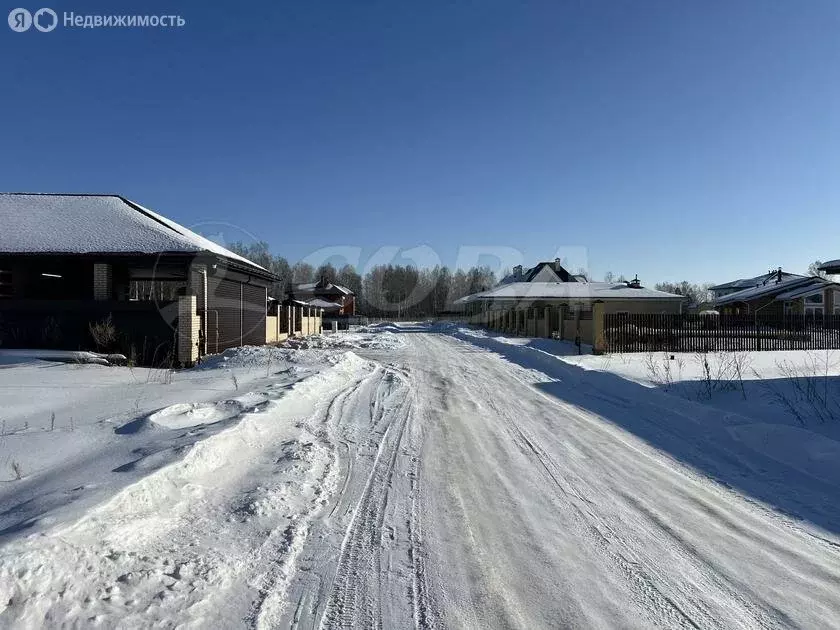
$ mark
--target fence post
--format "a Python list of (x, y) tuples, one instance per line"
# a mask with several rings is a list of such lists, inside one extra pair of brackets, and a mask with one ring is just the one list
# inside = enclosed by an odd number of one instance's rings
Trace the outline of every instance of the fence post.
[(592, 315), (593, 337), (593, 353), (597, 355), (605, 353), (606, 347), (604, 314), (604, 302), (597, 301), (593, 303)]
[(187, 295), (178, 297), (178, 339), (177, 356), (180, 363), (187, 368), (195, 364), (199, 357), (199, 350), (198, 343), (199, 339), (200, 319), (196, 312), (197, 299), (195, 295)]

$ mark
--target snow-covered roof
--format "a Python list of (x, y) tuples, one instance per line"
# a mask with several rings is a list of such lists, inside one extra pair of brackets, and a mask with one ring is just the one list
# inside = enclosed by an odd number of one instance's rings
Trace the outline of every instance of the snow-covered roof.
[(591, 282), (587, 283), (571, 282), (519, 282), (502, 285), (490, 290), (470, 295), (455, 301), (461, 304), (476, 301), (512, 299), (516, 300), (527, 299), (535, 300), (542, 299), (564, 299), (581, 300), (642, 299), (685, 300), (683, 296), (645, 288), (633, 288), (624, 283)]
[(130, 253), (147, 254), (209, 252), (265, 272), (266, 269), (169, 219), (118, 195), (91, 195), (0, 193), (0, 253), (73, 253), (77, 254)]
[(336, 291), (343, 294), (348, 295), (352, 294), (352, 291), (348, 288), (338, 284), (329, 283), (324, 286), (320, 286), (316, 281), (311, 283), (305, 283), (293, 285), (293, 292), (322, 292), (327, 293)]
[(840, 268), (840, 259), (836, 259), (834, 260), (826, 261), (820, 265), (818, 269), (825, 272), (830, 273), (836, 273)]
[[(743, 289), (756, 287), (774, 282), (778, 275), (778, 271), (773, 271), (761, 275), (750, 278), (745, 278), (717, 285), (711, 287), (710, 290), (715, 291), (727, 289)], [(782, 280), (808, 277), (797, 274), (782, 271)]]
[(332, 302), (318, 298), (316, 298), (311, 300), (307, 301), (307, 304), (314, 307), (326, 309), (338, 309), (342, 308), (342, 305), (338, 303)]
[[(775, 297), (775, 300), (790, 300), (804, 297), (821, 292), (825, 289), (827, 285), (836, 284), (829, 282), (813, 282), (787, 292), (780, 294)], [(840, 289), (840, 284), (835, 286)]]
[(762, 297), (777, 295), (776, 299), (794, 299), (790, 297), (782, 297), (786, 295), (796, 295), (800, 296), (818, 289), (827, 284), (834, 284), (827, 280), (817, 277), (810, 277), (797, 276), (785, 279), (780, 282), (771, 281), (765, 284), (735, 292), (714, 300), (716, 305), (721, 305), (739, 302), (747, 302)]
[(519, 274), (516, 270), (499, 281), (498, 285), (511, 284), (517, 282), (547, 282), (562, 281), (561, 271), (568, 277), (570, 282), (580, 281), (577, 277), (570, 274), (560, 263), (558, 259), (553, 262), (540, 262), (530, 268), (522, 269)]

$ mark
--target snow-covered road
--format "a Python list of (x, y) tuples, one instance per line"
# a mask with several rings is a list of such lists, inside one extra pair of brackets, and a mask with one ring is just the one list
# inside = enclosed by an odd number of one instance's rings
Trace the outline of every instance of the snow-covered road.
[[(340, 508), (313, 527), (320, 535), (309, 542), (304, 568), (294, 588), (295, 611), (284, 622), (326, 627), (579, 628), (652, 627), (722, 628), (829, 627), (840, 624), (840, 549), (836, 540), (797, 524), (707, 478), (604, 419), (539, 388), (546, 376), (450, 335), (406, 333), (407, 347), (398, 357), (388, 356), (405, 393), (390, 399), (378, 448), (369, 443), (361, 467), (359, 453), (351, 444)], [(582, 386), (569, 378), (568, 388)]]
[(452, 627), (730, 627), (759, 628), (792, 625), (823, 627), (840, 622), (840, 555), (834, 543), (820, 540), (702, 477), (631, 434), (593, 414), (563, 401), (561, 388), (548, 394), (530, 384), (545, 379), (488, 352), (476, 352), (473, 346), (444, 336), (417, 336), (416, 395), (426, 401), (422, 476), (428, 520), (429, 564), (437, 568), (431, 589)]
[[(707, 433), (703, 407), (617, 379), (604, 379), (551, 358), (545, 369), (518, 354), (454, 331), (407, 325), (399, 334), (400, 346), (356, 349), (327, 370), (300, 382), (235, 425), (198, 443), (182, 460), (150, 473), (77, 521), (0, 546), (0, 624), (4, 627), (85, 627), (428, 628), (755, 628), (840, 626), (840, 541), (835, 530), (783, 515), (749, 487), (775, 487), (779, 493), (799, 486), (794, 472), (742, 454), (721, 434)], [(797, 493), (803, 506), (825, 489)], [(645, 430), (618, 421), (632, 416)], [(824, 507), (825, 524), (837, 508)]]

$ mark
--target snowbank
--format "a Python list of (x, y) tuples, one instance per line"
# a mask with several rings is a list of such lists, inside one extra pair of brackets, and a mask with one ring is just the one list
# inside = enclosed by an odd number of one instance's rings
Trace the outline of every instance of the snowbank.
[(116, 364), (124, 364), (128, 358), (121, 354), (104, 354), (86, 351), (43, 350), (39, 349), (6, 349), (0, 351), (0, 364), (13, 364), (39, 360), (72, 363), (82, 363), (106, 365)]
[(214, 403), (178, 403), (164, 408), (150, 415), (148, 419), (152, 424), (169, 429), (179, 429), (215, 423), (238, 416), (248, 409), (255, 409), (270, 398), (266, 395), (252, 392), (238, 398), (225, 400)]

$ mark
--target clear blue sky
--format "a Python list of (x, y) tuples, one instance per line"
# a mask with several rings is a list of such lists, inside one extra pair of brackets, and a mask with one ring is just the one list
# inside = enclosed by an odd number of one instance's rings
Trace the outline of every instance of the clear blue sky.
[(610, 269), (652, 283), (660, 280), (725, 281), (778, 266), (802, 272), (811, 260), (840, 257), (840, 2), (833, 0), (783, 1), (563, 1), (425, 0), (253, 2), (51, 2), (52, 9), (80, 14), (180, 14), (188, 21), (182, 29), (57, 29), (51, 33), (15, 33), (5, 25), (7, 11), (29, 1), (16, 0), (4, 9), (0, 29), (2, 140), (0, 144), (0, 191), (118, 192), (183, 223), (229, 239), (251, 233), (293, 261), (326, 246), (363, 247), (362, 265), (379, 246), (429, 247), (453, 265), (460, 245), (511, 247), (523, 252), (525, 264), (582, 248), (595, 277)]

